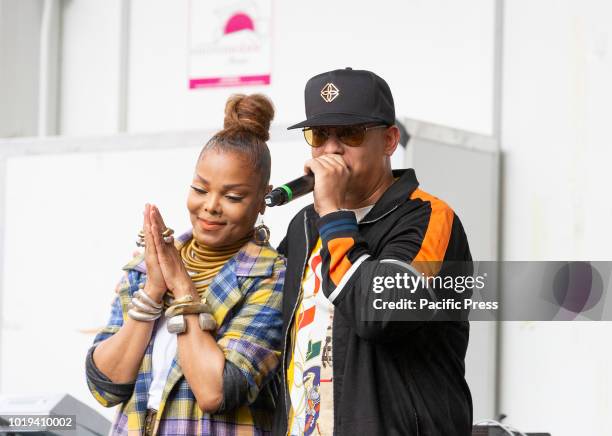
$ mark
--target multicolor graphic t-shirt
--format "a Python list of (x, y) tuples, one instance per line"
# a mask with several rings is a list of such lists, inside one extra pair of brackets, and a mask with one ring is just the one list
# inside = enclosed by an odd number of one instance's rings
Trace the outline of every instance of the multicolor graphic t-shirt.
[[(292, 328), (292, 338), (293, 350), (287, 374), (291, 404), (288, 427), (288, 436), (333, 435), (333, 399), (332, 332), (334, 307), (321, 290), (321, 238), (316, 244), (308, 261), (302, 282), (302, 298), (296, 314), (295, 322)], [(370, 211), (373, 205), (353, 211), (359, 222)]]
[[(321, 387), (327, 384), (331, 385), (331, 367), (326, 364), (325, 378), (322, 377), (323, 363), (323, 353), (326, 342), (326, 332), (331, 330), (331, 320), (333, 316), (333, 307), (321, 291), (321, 258), (320, 254), (321, 242), (319, 238), (307, 264), (302, 283), (303, 297), (297, 312), (296, 319), (292, 332), (294, 347), (290, 364), (288, 370), (288, 383), (292, 407), (290, 411), (288, 431), (290, 435), (306, 435), (331, 434), (331, 432), (322, 433), (321, 425), (326, 421), (333, 423), (333, 419), (323, 419), (322, 415), (333, 414), (333, 405), (321, 408)], [(327, 395), (326, 401), (331, 397)]]

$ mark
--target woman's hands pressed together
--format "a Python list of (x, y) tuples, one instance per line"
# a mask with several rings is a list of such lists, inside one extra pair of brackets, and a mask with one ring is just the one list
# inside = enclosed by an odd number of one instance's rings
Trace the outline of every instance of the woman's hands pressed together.
[(145, 237), (145, 248), (144, 253), (147, 272), (147, 279), (144, 290), (149, 296), (157, 302), (161, 302), (163, 296), (168, 288), (160, 266), (151, 223), (151, 218), (153, 206), (146, 204), (145, 209), (143, 213), (144, 217), (143, 229)]
[[(188, 327), (186, 333), (178, 335), (178, 358), (184, 375), (195, 396), (200, 409), (211, 414), (218, 409), (223, 399), (223, 370), (225, 363), (225, 358), (213, 335), (200, 329), (197, 314), (184, 315)], [(149, 213), (150, 233), (153, 240), (153, 245), (146, 240), (147, 250), (155, 253), (156, 261), (151, 262), (152, 266), (159, 269), (167, 287), (177, 299), (187, 295), (192, 295), (196, 301), (200, 299), (198, 294), (171, 237), (166, 242), (162, 234), (167, 228), (159, 211), (154, 205), (150, 205), (148, 209)]]
[[(148, 217), (151, 241), (145, 238), (146, 250), (154, 253), (155, 259), (150, 261), (156, 270), (156, 275), (158, 270), (167, 289), (173, 292), (174, 298), (180, 298), (186, 295), (190, 295), (197, 296), (193, 283), (184, 265), (179, 252), (173, 244), (173, 238), (169, 236), (169, 242), (164, 241), (162, 234), (167, 228), (159, 211), (156, 206), (147, 204), (148, 210)], [(147, 271), (149, 271), (149, 264), (147, 260)], [(147, 208), (144, 213), (147, 215)], [(147, 235), (147, 229), (144, 234)]]

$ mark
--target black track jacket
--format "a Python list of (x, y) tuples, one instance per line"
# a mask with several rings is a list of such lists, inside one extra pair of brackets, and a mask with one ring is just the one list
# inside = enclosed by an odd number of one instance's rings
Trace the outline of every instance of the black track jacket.
[[(418, 189), (418, 183), (413, 169), (393, 171), (397, 179), (358, 225), (351, 211), (338, 211), (319, 218), (311, 204), (293, 218), (279, 250), (288, 260), (284, 289), (283, 316), (284, 346), (282, 364), (282, 384), (274, 419), (274, 436), (285, 436), (290, 399), (286, 381), (286, 372), (293, 348), (290, 332), (299, 302), (305, 265), (318, 238), (322, 238), (322, 290), (335, 307), (333, 326), (334, 435), (400, 436), (467, 436), (471, 434), (472, 418), (472, 400), (464, 375), (464, 359), (468, 343), (469, 325), (467, 321), (430, 321), (364, 320), (362, 308), (376, 295), (371, 292), (371, 282), (375, 275), (392, 275), (407, 271), (396, 262), (409, 263), (420, 260), (438, 261), (441, 275), (449, 261), (469, 261), (463, 264), (471, 266), (471, 256), (466, 236), (459, 218), (444, 202)], [(469, 266), (459, 273), (472, 274)]]

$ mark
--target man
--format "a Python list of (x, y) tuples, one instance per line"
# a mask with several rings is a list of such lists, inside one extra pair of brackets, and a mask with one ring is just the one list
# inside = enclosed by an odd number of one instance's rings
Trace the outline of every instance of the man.
[[(374, 298), (395, 298), (402, 289), (389, 283), (385, 292), (374, 294), (372, 284), (376, 277), (391, 277), (408, 272), (417, 276), (416, 268), (428, 275), (470, 273), (471, 257), (467, 240), (460, 220), (444, 202), (420, 190), (413, 170), (391, 171), (390, 158), (398, 144), (400, 133), (396, 126), (393, 98), (387, 83), (373, 72), (348, 69), (325, 72), (310, 79), (304, 89), (307, 120), (289, 128), (303, 128), (306, 141), (312, 148), (312, 159), (305, 163), (305, 170), (315, 176), (314, 202), (295, 216), (279, 249), (288, 259), (283, 306), (284, 318), (283, 383), (275, 416), (275, 435), (466, 435), (471, 433), (472, 407), (470, 392), (464, 378), (464, 358), (468, 342), (469, 324), (465, 321), (440, 321), (438, 311), (416, 312), (415, 318), (403, 318), (395, 310), (373, 318), (371, 307)], [(465, 261), (458, 267), (451, 267), (451, 261)]]

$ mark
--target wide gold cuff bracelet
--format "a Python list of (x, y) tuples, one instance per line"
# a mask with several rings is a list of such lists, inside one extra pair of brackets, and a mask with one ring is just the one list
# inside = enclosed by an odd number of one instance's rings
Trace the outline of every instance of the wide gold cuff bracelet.
[(182, 303), (170, 306), (165, 312), (165, 316), (169, 318), (178, 315), (191, 314), (208, 313), (212, 312), (208, 304), (204, 303)]

